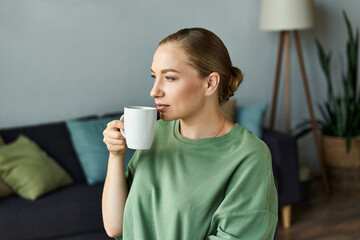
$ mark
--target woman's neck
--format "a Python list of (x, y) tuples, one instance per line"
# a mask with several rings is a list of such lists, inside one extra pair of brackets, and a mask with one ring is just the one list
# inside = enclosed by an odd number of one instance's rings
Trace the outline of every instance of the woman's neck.
[(233, 124), (224, 117), (220, 111), (220, 109), (214, 111), (202, 111), (202, 112), (190, 117), (180, 119), (179, 132), (180, 130), (181, 135), (190, 139), (197, 139), (218, 137), (227, 133), (231, 130)]

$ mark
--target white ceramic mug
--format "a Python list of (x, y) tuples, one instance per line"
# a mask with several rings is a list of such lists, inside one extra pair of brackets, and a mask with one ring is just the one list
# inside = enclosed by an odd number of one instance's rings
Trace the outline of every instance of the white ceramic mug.
[(150, 149), (155, 134), (156, 124), (157, 109), (152, 107), (136, 106), (129, 106), (124, 108), (124, 114), (121, 116), (120, 121), (124, 121), (124, 132), (122, 129), (121, 132), (126, 139), (127, 147), (133, 149)]

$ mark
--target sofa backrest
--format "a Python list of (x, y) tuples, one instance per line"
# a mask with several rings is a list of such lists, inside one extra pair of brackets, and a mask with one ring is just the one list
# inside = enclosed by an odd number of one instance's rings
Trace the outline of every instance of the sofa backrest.
[(70, 174), (75, 182), (85, 182), (85, 177), (78, 160), (75, 152), (70, 138), (70, 134), (66, 126), (65, 122), (58, 122), (56, 123), (51, 123), (32, 126), (19, 127), (0, 130), (0, 134), (6, 143), (12, 142), (21, 134), (25, 135), (31, 139), (35, 142), (51, 157)]

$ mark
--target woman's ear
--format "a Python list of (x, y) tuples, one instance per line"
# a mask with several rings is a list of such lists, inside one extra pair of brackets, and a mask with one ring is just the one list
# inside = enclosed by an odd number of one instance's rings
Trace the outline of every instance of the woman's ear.
[(209, 96), (216, 92), (220, 82), (220, 77), (219, 73), (215, 72), (212, 72), (206, 79), (206, 90), (205, 95)]

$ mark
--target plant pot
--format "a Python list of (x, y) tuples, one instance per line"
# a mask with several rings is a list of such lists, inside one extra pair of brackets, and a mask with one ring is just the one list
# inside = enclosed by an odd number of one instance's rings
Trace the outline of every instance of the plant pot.
[(348, 154), (346, 151), (346, 144), (345, 146), (346, 139), (344, 138), (335, 137), (323, 135), (322, 138), (324, 156), (328, 172), (330, 187), (334, 190), (338, 192), (355, 192), (360, 193), (360, 136), (352, 138), (351, 148)]

